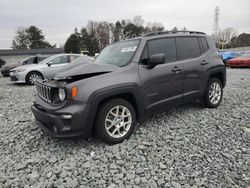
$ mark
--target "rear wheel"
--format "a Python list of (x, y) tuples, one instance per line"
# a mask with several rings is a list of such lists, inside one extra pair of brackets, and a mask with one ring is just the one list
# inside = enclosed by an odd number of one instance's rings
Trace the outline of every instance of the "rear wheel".
[(37, 72), (30, 72), (26, 77), (26, 83), (29, 85), (34, 85), (36, 79), (43, 79), (43, 77), (41, 73)]
[(208, 83), (208, 85), (205, 94), (203, 98), (203, 103), (205, 107), (210, 108), (216, 108), (221, 102), (223, 96), (223, 92), (222, 85), (220, 80), (216, 78), (211, 78)]
[(98, 111), (96, 124), (95, 127), (95, 131), (96, 135), (104, 141), (104, 142), (114, 144), (119, 143), (126, 139), (127, 138), (132, 134), (135, 127), (136, 116), (135, 111), (132, 105), (127, 101), (123, 99), (111, 99), (101, 105), (100, 110)]

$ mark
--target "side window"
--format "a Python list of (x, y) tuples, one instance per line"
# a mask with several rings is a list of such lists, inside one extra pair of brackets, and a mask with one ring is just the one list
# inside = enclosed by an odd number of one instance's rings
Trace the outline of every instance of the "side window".
[(80, 56), (73, 55), (75, 56), (71, 55), (69, 57), (69, 62), (70, 62), (79, 57)]
[(44, 56), (40, 56), (39, 58), (39, 62), (42, 61), (48, 57)]
[(51, 64), (63, 64), (68, 63), (68, 57), (66, 54), (65, 56), (61, 56), (57, 57), (49, 62), (51, 62)]
[(199, 44), (198, 39), (199, 38), (193, 37), (179, 37), (177, 38), (178, 52), (178, 59), (186, 59), (199, 56), (201, 53)]
[(209, 51), (207, 50), (209, 49), (208, 44), (206, 38), (202, 37), (200, 37), (201, 44), (203, 49), (203, 52)]
[(148, 42), (148, 54), (149, 56), (162, 53), (165, 54), (165, 62), (175, 61), (176, 59), (176, 47), (175, 38), (165, 38), (161, 39), (151, 40)]

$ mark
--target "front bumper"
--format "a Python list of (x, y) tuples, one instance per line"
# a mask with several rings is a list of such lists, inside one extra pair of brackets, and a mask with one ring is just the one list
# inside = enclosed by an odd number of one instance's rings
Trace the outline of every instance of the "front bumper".
[[(64, 103), (62, 107), (58, 108), (52, 106), (48, 107), (49, 104), (41, 106), (40, 104), (45, 103), (44, 102), (37, 104), (35, 100), (34, 104), (30, 107), (35, 117), (37, 125), (45, 132), (52, 137), (59, 138), (66, 138), (79, 136), (88, 137), (92, 135), (92, 125), (88, 124), (87, 118), (87, 114), (88, 105), (80, 102), (67, 100)], [(37, 97), (38, 100), (43, 100)]]
[(25, 76), (23, 73), (15, 73), (11, 72), (9, 73), (10, 77), (10, 80), (14, 83), (26, 83)]

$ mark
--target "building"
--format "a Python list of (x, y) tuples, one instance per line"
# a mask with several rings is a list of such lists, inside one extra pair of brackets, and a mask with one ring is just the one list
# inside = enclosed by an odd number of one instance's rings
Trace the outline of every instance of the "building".
[(17, 49), (5, 49), (1, 50), (0, 48), (0, 57), (7, 62), (6, 63), (6, 64), (15, 63), (24, 59), (30, 56), (35, 55), (41, 54), (46, 55), (50, 55), (59, 54), (64, 52), (63, 48), (45, 48), (43, 49), (29, 49), (25, 50)]

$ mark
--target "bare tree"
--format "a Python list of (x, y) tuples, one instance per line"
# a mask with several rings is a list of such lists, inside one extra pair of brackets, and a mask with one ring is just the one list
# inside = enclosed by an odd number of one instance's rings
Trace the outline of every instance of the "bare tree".
[(144, 21), (142, 17), (143, 16), (138, 15), (134, 17), (132, 23), (136, 25), (137, 26), (143, 26), (144, 25)]
[(164, 25), (163, 27), (162, 23), (158, 22), (148, 22), (146, 28), (145, 26), (145, 31), (148, 32), (163, 31), (164, 29)]
[(224, 45), (230, 43), (231, 39), (236, 36), (237, 36), (237, 31), (235, 29), (228, 27), (226, 28), (221, 31), (219, 31), (218, 36), (218, 40), (220, 44), (222, 49), (224, 48)]
[(228, 27), (226, 28), (220, 32), (219, 33), (219, 38), (225, 42), (225, 43), (229, 43), (233, 37), (237, 36), (237, 30), (233, 28)]

